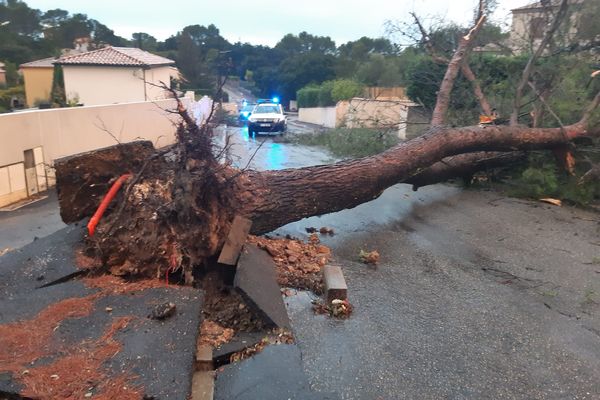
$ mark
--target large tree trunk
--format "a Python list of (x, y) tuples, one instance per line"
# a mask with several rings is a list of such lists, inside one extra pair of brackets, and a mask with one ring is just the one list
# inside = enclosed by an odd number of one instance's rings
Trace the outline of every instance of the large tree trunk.
[(531, 128), (503, 126), (452, 128), (435, 128), (428, 133), (374, 156), (333, 164), (275, 171), (242, 171), (217, 163), (214, 154), (207, 152), (209, 128), (199, 129), (194, 125), (179, 128), (179, 144), (150, 154), (143, 150), (136, 154), (127, 151), (127, 146), (135, 146), (146, 150), (146, 145), (129, 144), (116, 146), (112, 154), (109, 149), (100, 151), (101, 157), (87, 155), (81, 158), (90, 160), (89, 165), (82, 161), (75, 170), (76, 157), (56, 162), (61, 215), (72, 220), (91, 215), (98, 203), (97, 188), (107, 189), (109, 179), (98, 160), (109, 157), (115, 178), (122, 173), (131, 172), (134, 176), (117, 199), (115, 206), (101, 222), (94, 237), (88, 238), (89, 248), (113, 274), (159, 276), (178, 270), (190, 271), (218, 253), (223, 244), (234, 215), (238, 213), (253, 220), (253, 233), (264, 233), (286, 224), (303, 218), (351, 208), (376, 198), (388, 187), (401, 182), (413, 183), (418, 186), (439, 181), (453, 175), (462, 175), (478, 166), (493, 165), (497, 155), (473, 152), (490, 151), (512, 152), (519, 150), (554, 148), (587, 133), (583, 123), (564, 128)]
[(553, 148), (564, 144), (586, 132), (582, 125), (566, 126), (565, 133), (559, 128), (534, 129), (521, 127), (499, 126), (452, 128), (438, 128), (422, 136), (401, 144), (385, 152), (375, 156), (329, 165), (264, 172), (248, 171), (242, 175), (240, 187), (243, 195), (249, 201), (243, 202), (240, 212), (254, 221), (253, 228), (254, 233), (264, 233), (288, 223), (308, 217), (351, 208), (376, 198), (387, 188), (397, 183), (403, 182), (448, 156), (478, 151), (505, 151), (543, 149)]
[[(474, 37), (484, 21), (483, 15), (474, 27), (461, 41), (441, 85), (429, 133), (374, 156), (333, 164), (275, 171), (243, 171), (216, 162), (220, 158), (212, 147), (210, 126), (197, 127), (180, 103), (178, 111), (184, 121), (177, 131), (177, 144), (165, 150), (148, 152), (142, 144), (139, 151), (129, 151), (121, 145), (98, 158), (82, 159), (73, 158), (56, 163), (61, 215), (68, 222), (91, 215), (99, 200), (98, 196), (109, 184), (110, 176), (131, 172), (133, 177), (117, 199), (116, 204), (99, 225), (96, 235), (88, 239), (90, 252), (101, 258), (103, 266), (118, 274), (161, 276), (180, 270), (188, 272), (216, 255), (222, 246), (234, 216), (238, 214), (251, 218), (253, 233), (265, 233), (281, 226), (307, 217), (329, 213), (353, 207), (376, 198), (388, 187), (401, 182), (411, 183), (418, 187), (455, 176), (462, 176), (475, 170), (519, 157), (518, 150), (548, 149), (563, 147), (573, 139), (587, 134), (588, 121), (600, 102), (599, 92), (577, 124), (558, 128), (528, 128), (520, 126), (480, 126), (457, 128), (443, 128), (453, 84), (459, 70), (465, 65)], [(110, 169), (103, 168), (103, 158), (110, 162)], [(508, 152), (501, 156), (488, 152)]]

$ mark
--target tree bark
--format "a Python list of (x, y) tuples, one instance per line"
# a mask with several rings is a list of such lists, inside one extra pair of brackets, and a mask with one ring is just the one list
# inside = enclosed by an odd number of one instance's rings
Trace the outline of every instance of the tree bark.
[(463, 63), (468, 57), (473, 44), (473, 40), (475, 36), (482, 27), (486, 17), (483, 15), (467, 35), (462, 38), (457, 49), (449, 63), (438, 93), (436, 104), (432, 116), (431, 125), (434, 127), (440, 126), (444, 124), (446, 113), (449, 107), (450, 97), (454, 82)]
[(470, 81), (473, 89), (473, 92), (479, 103), (481, 107), (484, 114), (488, 116), (492, 116), (492, 108), (487, 100), (475, 75), (468, 64), (465, 62), (462, 66), (461, 71), (465, 78)]
[(531, 150), (557, 147), (587, 133), (585, 126), (576, 124), (564, 128), (532, 128), (501, 126), (450, 128), (437, 128), (422, 136), (401, 144), (379, 155), (335, 164), (274, 171), (248, 171), (241, 175), (239, 184), (242, 199), (240, 213), (253, 220), (253, 232), (257, 234), (268, 232), (283, 225), (308, 217), (352, 208), (376, 198), (387, 188), (395, 184), (407, 181), (430, 166), (449, 156), (478, 151), (500, 151)]

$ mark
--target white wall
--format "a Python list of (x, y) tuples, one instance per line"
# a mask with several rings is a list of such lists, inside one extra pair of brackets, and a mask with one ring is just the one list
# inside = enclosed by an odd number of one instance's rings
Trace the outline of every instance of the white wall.
[(25, 171), (23, 162), (0, 167), (0, 207), (16, 202), (27, 197), (27, 190), (25, 178)]
[(313, 108), (299, 108), (298, 121), (305, 122), (320, 125), (330, 128), (336, 128), (336, 107), (317, 107)]
[(130, 102), (139, 101), (144, 101), (144, 95), (143, 72), (142, 68), (121, 67), (79, 66), (63, 65), (65, 89), (68, 100), (75, 100), (87, 106)]
[(121, 143), (141, 139), (150, 140), (159, 148), (175, 141), (173, 121), (178, 117), (162, 109), (175, 109), (175, 101), (169, 99), (155, 102), (142, 102), (111, 105), (40, 110), (36, 110), (14, 113), (0, 114), (0, 166), (16, 163), (24, 161), (23, 151), (41, 146), (46, 162), (53, 161), (54, 159), (115, 144), (115, 139), (102, 129), (109, 130)]
[(162, 86), (162, 82), (169, 86), (172, 73), (172, 68), (169, 66), (158, 67), (149, 69), (145, 71), (146, 88), (146, 92), (147, 100), (156, 100), (168, 98), (169, 93), (162, 89), (160, 86)]
[[(169, 99), (153, 102), (142, 102), (111, 105), (27, 111), (15, 113), (0, 114), (0, 169), (10, 165), (13, 186), (12, 191), (17, 187), (21, 190), (20, 180), (15, 178), (13, 174), (19, 174), (16, 168), (21, 168), (24, 183), (24, 171), (22, 166), (25, 150), (34, 150), (36, 165), (39, 161), (40, 156), (47, 165), (52, 165), (55, 159), (116, 144), (115, 139), (103, 129), (110, 131), (121, 143), (142, 139), (151, 140), (157, 148), (175, 142), (175, 127), (172, 122), (178, 119), (175, 115), (162, 110), (175, 109), (175, 100)], [(0, 193), (8, 185), (5, 171), (0, 173)], [(53, 185), (53, 172), (47, 169), (49, 184)], [(186, 107), (191, 107), (191, 100), (182, 99)], [(42, 175), (42, 168), (37, 166), (37, 175)], [(15, 195), (9, 196), (0, 194), (14, 201)], [(28, 194), (25, 190), (21, 199)]]

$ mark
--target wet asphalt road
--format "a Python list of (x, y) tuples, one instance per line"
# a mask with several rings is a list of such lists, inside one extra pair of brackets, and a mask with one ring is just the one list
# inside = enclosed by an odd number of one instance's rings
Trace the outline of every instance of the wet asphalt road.
[[(439, 185), (411, 195), (407, 186), (399, 185), (389, 189), (377, 200), (343, 212), (288, 225), (279, 232), (301, 234), (304, 227), (325, 224), (337, 230), (338, 235), (323, 241), (332, 247), (337, 262), (344, 270), (355, 312), (348, 321), (341, 321), (313, 315), (308, 294), (302, 293), (286, 298), (293, 329), (302, 353), (304, 366), (315, 389), (339, 394), (347, 399), (600, 399), (600, 266), (593, 261), (599, 254), (598, 215), (567, 208), (557, 208), (501, 197), (493, 193), (466, 191)], [(360, 248), (380, 251), (382, 261), (375, 269), (356, 262)], [(387, 207), (392, 201), (402, 206), (395, 210)]]
[[(380, 198), (350, 210), (304, 220), (280, 228), (276, 233), (305, 237), (304, 227), (330, 226), (336, 230), (336, 236), (322, 239), (333, 249), (336, 261), (344, 270), (355, 311), (350, 320), (340, 321), (312, 315), (309, 295), (302, 293), (286, 299), (304, 368), (314, 389), (336, 393), (347, 399), (600, 399), (600, 242), (598, 214), (566, 207), (557, 207), (503, 197), (493, 192), (464, 191), (450, 185), (436, 185), (413, 192), (407, 185), (397, 185), (385, 191)], [(226, 128), (233, 141), (232, 157), (236, 164), (257, 169), (280, 169), (335, 161), (325, 151), (282, 143), (271, 137), (249, 137), (244, 128)], [(36, 207), (28, 206), (13, 217), (0, 214), (0, 250), (32, 239), (43, 226), (45, 235), (60, 227), (55, 200), (49, 199)], [(380, 251), (381, 261), (376, 269), (357, 262), (359, 249)]]
[[(306, 238), (306, 227), (332, 226), (338, 234), (322, 240), (333, 249), (337, 262), (344, 270), (355, 312), (348, 321), (339, 321), (312, 314), (310, 294), (300, 292), (286, 300), (304, 367), (314, 390), (338, 394), (345, 399), (600, 399), (600, 217), (596, 214), (568, 207), (559, 207), (504, 197), (494, 192), (468, 191), (449, 185), (435, 185), (413, 192), (408, 185), (396, 185), (385, 191), (380, 198), (353, 209), (292, 223), (277, 230), (275, 234)], [(240, 166), (244, 166), (261, 142), (265, 140), (250, 165), (257, 169), (275, 169), (334, 162), (324, 151), (279, 143), (277, 138), (251, 138), (242, 130), (230, 129)], [(376, 269), (357, 262), (360, 249), (380, 251), (381, 261)]]

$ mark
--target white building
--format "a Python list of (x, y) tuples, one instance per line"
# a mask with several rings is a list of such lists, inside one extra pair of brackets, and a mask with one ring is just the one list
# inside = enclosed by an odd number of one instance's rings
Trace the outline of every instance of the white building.
[(101, 49), (59, 58), (55, 63), (62, 66), (64, 77), (65, 90), (68, 101), (85, 105), (97, 105), (165, 99), (171, 96), (161, 87), (163, 83), (170, 87), (171, 77), (178, 76), (177, 69), (173, 67), (174, 61), (136, 48), (114, 47), (106, 47)]

